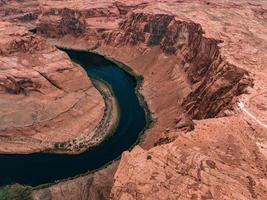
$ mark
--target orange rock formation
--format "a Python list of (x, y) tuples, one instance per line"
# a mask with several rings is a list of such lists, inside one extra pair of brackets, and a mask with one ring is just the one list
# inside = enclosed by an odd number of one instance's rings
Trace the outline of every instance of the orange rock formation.
[[(153, 126), (147, 130), (141, 143), (130, 152), (124, 152), (115, 176), (110, 198), (123, 200), (134, 199), (265, 199), (267, 194), (266, 188), (267, 144), (267, 67), (267, 31), (266, 16), (267, 4), (264, 0), (215, 1), (205, 0), (201, 1), (129, 0), (66, 1), (54, 0), (38, 0), (31, 13), (39, 13), (37, 19), (33, 18), (25, 22), (20, 16), (16, 17), (11, 12), (1, 13), (16, 3), (16, 1), (4, 2), (0, 13), (4, 20), (15, 22), (31, 28), (36, 27), (37, 34), (47, 38), (52, 44), (79, 49), (91, 49), (123, 62), (128, 65), (137, 73), (144, 77), (144, 83), (141, 91), (147, 101), (154, 118)], [(28, 13), (26, 7), (22, 6), (19, 13)], [(65, 199), (63, 195), (56, 199)]]

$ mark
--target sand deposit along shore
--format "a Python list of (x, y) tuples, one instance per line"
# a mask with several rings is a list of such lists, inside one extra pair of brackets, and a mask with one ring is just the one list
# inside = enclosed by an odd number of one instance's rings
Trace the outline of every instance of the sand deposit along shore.
[[(106, 59), (101, 55), (83, 51), (66, 50), (71, 59), (84, 69), (92, 79), (92, 83), (102, 95), (105, 103), (105, 107), (103, 117), (99, 124), (96, 128), (92, 135), (81, 134), (80, 138), (62, 143), (56, 143), (55, 147), (40, 153), (24, 155), (0, 155), (0, 162), (3, 163), (0, 167), (1, 184), (6, 184), (15, 182), (34, 186), (42, 184), (51, 183), (60, 179), (65, 179), (104, 167), (120, 157), (122, 152), (134, 146), (143, 132), (148, 125), (146, 108), (141, 106), (138, 90), (139, 81), (113, 62)], [(16, 171), (19, 166), (20, 170)], [(42, 175), (39, 174), (42, 170)]]
[[(121, 76), (120, 69), (113, 71), (109, 64), (105, 65), (105, 80), (110, 79), (127, 81), (112, 88), (120, 108), (120, 121), (117, 127), (121, 134), (113, 134), (94, 148), (90, 148), (85, 154), (71, 155), (37, 154), (40, 161), (50, 158), (50, 174), (35, 173), (33, 169), (41, 163), (29, 163), (25, 172), (19, 163), (33, 158), (18, 155), (16, 159), (0, 155), (0, 181), (25, 183), (34, 185), (80, 174), (97, 166), (106, 166), (90, 174), (86, 174), (60, 182), (35, 189), (32, 196), (33, 200), (70, 200), (74, 199), (89, 200), (135, 200), (198, 199), (265, 200), (267, 192), (267, 137), (266, 133), (267, 115), (267, 0), (242, 0), (234, 1), (212, 0), (126, 0), (19, 0), (2, 0), (0, 6), (0, 153), (26, 153), (38, 152), (53, 148), (55, 144), (68, 149), (84, 150), (83, 144), (90, 145), (88, 138), (100, 141), (89, 134), (100, 128), (106, 129), (109, 120), (105, 120), (106, 104), (103, 97), (86, 74), (85, 68), (73, 63), (66, 53), (58, 50), (56, 46), (94, 52), (114, 61), (121, 67), (135, 76), (136, 80), (128, 74)], [(98, 64), (89, 54), (72, 52), (73, 56), (86, 62), (93, 71)], [(25, 191), (31, 194), (32, 188), (8, 187), (5, 191)], [(22, 182), (33, 176), (35, 183)], [(104, 164), (119, 157), (111, 166)], [(53, 156), (60, 156), (59, 161), (53, 160)], [(139, 140), (140, 134), (145, 127), (145, 132)], [(103, 119), (107, 125), (99, 125)], [(109, 157), (105, 152), (110, 152), (113, 156)], [(130, 91), (129, 97), (123, 96)], [(45, 170), (36, 168), (36, 172)], [(16, 171), (13, 166), (21, 169)]]

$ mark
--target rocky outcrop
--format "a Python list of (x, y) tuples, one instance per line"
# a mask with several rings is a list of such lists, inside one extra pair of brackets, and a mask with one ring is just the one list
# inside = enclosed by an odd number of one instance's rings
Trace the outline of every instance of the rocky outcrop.
[(0, 115), (0, 152), (5, 153), (28, 153), (45, 150), (53, 149), (55, 144), (60, 142), (64, 142), (75, 139), (81, 135), (91, 135), (103, 116), (105, 104), (102, 97), (89, 80), (86, 72), (78, 66), (72, 63), (66, 54), (49, 45), (44, 39), (34, 35), (21, 26), (16, 26), (7, 22), (0, 22), (1, 35), (0, 46)]
[(114, 4), (118, 10), (120, 15), (126, 15), (130, 12), (136, 9), (143, 9), (148, 6), (148, 2), (144, 1), (145, 2), (126, 2), (116, 1)]
[[(152, 132), (159, 135), (158, 139), (163, 140), (162, 132), (167, 132), (171, 129), (176, 129), (191, 130), (194, 123), (188, 123), (191, 119), (203, 119), (227, 115), (232, 109), (238, 95), (246, 93), (246, 88), (253, 85), (252, 79), (248, 77), (248, 72), (229, 62), (224, 57), (219, 47), (224, 41), (220, 39), (206, 37), (201, 25), (187, 18), (182, 14), (180, 16), (157, 12), (153, 13), (149, 8), (154, 8), (151, 3), (143, 2), (117, 2), (113, 5), (109, 3), (101, 9), (116, 7), (120, 12), (114, 12), (107, 17), (103, 14), (98, 14), (99, 6), (93, 6), (89, 16), (87, 15), (90, 4), (85, 4), (84, 6), (78, 5), (81, 18), (90, 19), (86, 20), (87, 24), (87, 28), (86, 32), (81, 33), (75, 43), (68, 40), (72, 40), (71, 33), (64, 37), (57, 33), (58, 28), (53, 32), (57, 38), (56, 44), (65, 46), (81, 48), (90, 48), (95, 49), (99, 52), (105, 54), (122, 61), (131, 66), (135, 72), (144, 76), (144, 81), (143, 92), (147, 99), (150, 108), (158, 122), (154, 124)], [(44, 4), (45, 9), (48, 16), (63, 18), (65, 14), (59, 4), (51, 5)], [(46, 17), (40, 17), (39, 27), (41, 32), (45, 30), (42, 25), (46, 23)], [(166, 114), (172, 112), (170, 117), (166, 119)], [(159, 98), (161, 93), (169, 93)], [(71, 7), (65, 11), (71, 13)], [(44, 32), (43, 36), (51, 36)], [(145, 9), (145, 11), (140, 11), (140, 8)], [(186, 126), (181, 122), (186, 122)], [(162, 3), (162, 6), (168, 6)], [(102, 5), (103, 1), (98, 4)]]
[(111, 190), (112, 184), (114, 180), (113, 177), (117, 168), (118, 162), (114, 162), (107, 167), (99, 170), (95, 173), (73, 179), (67, 180), (51, 186), (50, 188), (43, 188), (34, 190), (32, 196), (33, 200), (55, 199), (74, 200), (72, 199), (91, 200), (104, 200), (109, 199), (109, 195)]
[(252, 80), (248, 78), (248, 72), (224, 61), (221, 57), (218, 45), (221, 41), (204, 37), (203, 34), (204, 33), (200, 25), (192, 22), (176, 20), (173, 16), (162, 14), (153, 15), (141, 13), (133, 13), (125, 20), (120, 23), (120, 30), (106, 33), (102, 36), (107, 44), (119, 46), (124, 45), (139, 45), (143, 43), (150, 47), (159, 45), (163, 52), (169, 55), (175, 54), (182, 57), (182, 61), (181, 66), (191, 85), (192, 89), (191, 93), (185, 97), (182, 105), (187, 113), (194, 119), (201, 119), (214, 117), (228, 107), (233, 98), (245, 92), (246, 86), (252, 86)]
[[(131, 66), (134, 71), (144, 76), (144, 83), (142, 90), (155, 119), (153, 127), (147, 131), (141, 145), (144, 149), (137, 147), (131, 152), (123, 155), (116, 175), (111, 197), (115, 199), (161, 199), (171, 198), (176, 199), (204, 198), (223, 199), (244, 199), (263, 198), (265, 185), (264, 178), (264, 151), (258, 151), (257, 139), (248, 138), (258, 132), (257, 138), (264, 141), (263, 132), (254, 122), (251, 128), (239, 118), (220, 118), (194, 122), (196, 126), (196, 130), (187, 135), (181, 134), (181, 130), (192, 130), (193, 124), (190, 118), (199, 119), (211, 118), (233, 114), (234, 104), (240, 95), (246, 93), (248, 87), (253, 85), (250, 73), (255, 61), (261, 66), (259, 62), (261, 55), (243, 54), (246, 50), (239, 44), (238, 40), (251, 44), (247, 48), (254, 48), (253, 40), (261, 41), (253, 37), (247, 37), (252, 33), (244, 33), (245, 29), (245, 24), (251, 24), (248, 18), (244, 17), (247, 21), (237, 25), (235, 30), (233, 22), (240, 22), (239, 16), (234, 16), (228, 12), (236, 13), (236, 8), (245, 4), (236, 6), (229, 3), (210, 2), (206, 1), (189, 3), (181, 1), (155, 2), (119, 1), (115, 3), (120, 13), (107, 17), (92, 13), (87, 21), (88, 30), (73, 42), (69, 42), (71, 37), (62, 38), (55, 41), (60, 45), (81, 48), (93, 48), (101, 53), (106, 54)], [(237, 152), (243, 153), (242, 159)], [(249, 160), (254, 157), (261, 160)], [(247, 63), (242, 66), (241, 60)], [(224, 24), (225, 19), (230, 26)], [(256, 30), (264, 30), (261, 26)], [(196, 3), (198, 9), (193, 9)], [(224, 13), (229, 13), (230, 18)], [(250, 165), (257, 162), (256, 166)]]
[(125, 152), (122, 157), (119, 167), (115, 175), (115, 182), (112, 189), (111, 195), (111, 199), (118, 200), (132, 200), (137, 199), (141, 200), (190, 199), (230, 199), (234, 200), (245, 199), (264, 199), (266, 195), (266, 172), (266, 159), (259, 150), (256, 144), (251, 141), (251, 136), (254, 132), (248, 124), (234, 117), (227, 118), (203, 120), (197, 123), (197, 129), (189, 134), (182, 134), (172, 143), (155, 147), (148, 151), (144, 150), (138, 146), (134, 148), (131, 152)]
[(223, 111), (230, 108), (234, 104), (230, 104), (232, 101), (234, 99), (245, 92), (247, 87), (252, 85), (252, 80), (248, 76), (247, 72), (237, 67), (224, 62), (220, 63), (214, 61), (206, 72), (204, 78), (200, 81), (193, 84), (196, 85), (191, 93), (185, 99), (182, 104), (185, 108), (185, 111), (194, 119), (200, 119), (211, 118), (217, 116), (221, 112), (223, 116)]
[(61, 10), (49, 10), (49, 12), (48, 13), (44, 13), (45, 16), (49, 15), (54, 16), (49, 18), (48, 18), (45, 23), (40, 24), (36, 31), (41, 34), (44, 34), (50, 37), (61, 37), (67, 34), (70, 34), (75, 36), (80, 35), (84, 33), (86, 28), (86, 22), (82, 15), (79, 11), (67, 9), (68, 8), (65, 8)]
[(142, 13), (133, 13), (128, 16), (126, 20), (120, 22), (119, 26), (120, 30), (117, 32), (112, 32), (102, 36), (107, 44), (115, 43), (115, 45), (125, 45), (123, 44), (136, 45), (142, 43), (144, 43), (149, 46), (159, 45), (167, 30), (168, 25), (174, 17), (174, 16), (165, 15), (161, 14), (155, 15), (149, 15)]
[(28, 34), (23, 37), (19, 37), (15, 39), (10, 41), (0, 48), (0, 55), (3, 56), (7, 56), (12, 54), (27, 53), (33, 53), (36, 51), (40, 51), (46, 48), (52, 48), (48, 46), (44, 40), (41, 40), (32, 35)]
[(38, 83), (34, 83), (31, 79), (23, 77), (22, 78), (18, 78), (10, 76), (7, 76), (7, 77), (1, 80), (0, 81), (0, 87), (1, 87), (3, 92), (5, 92), (9, 94), (21, 94), (28, 95), (29, 92), (33, 91), (40, 92), (39, 88), (41, 87)]
[(27, 23), (31, 24), (32, 23), (36, 20), (41, 12), (39, 5), (39, 1), (35, 0), (11, 0), (7, 1), (3, 0), (4, 1), (0, 1), (0, 12), (1, 20), (11, 21), (13, 22), (24, 23), (27, 27)]
[[(42, 13), (38, 19), (37, 28), (43, 37), (56, 38), (53, 42), (58, 45), (83, 49), (90, 48), (127, 64), (137, 73), (145, 77), (141, 91), (147, 101), (154, 118), (153, 126), (147, 131), (139, 146), (131, 152), (125, 152), (121, 159), (110, 198), (118, 199), (263, 199), (266, 195), (266, 131), (267, 118), (266, 91), (267, 82), (266, 71), (266, 2), (257, 0), (249, 1), (212, 1), (208, 0), (176, 1), (119, 0), (115, 2), (107, 0), (89, 1), (81, 1), (39, 0)], [(22, 83), (18, 88), (25, 87), (27, 91), (39, 85)], [(57, 191), (65, 191), (74, 181), (61, 185)], [(64, 199), (67, 195), (63, 197), (58, 193), (51, 199)], [(73, 186), (76, 196), (84, 193)], [(237, 110), (236, 101), (242, 101), (241, 109)], [(195, 131), (183, 133), (192, 129), (195, 123)], [(81, 199), (88, 199), (87, 195), (81, 195)], [(80, 185), (87, 181), (85, 176)], [(77, 18), (73, 17), (75, 13), (79, 13)], [(193, 122), (191, 118), (200, 120)], [(14, 84), (9, 79), (9, 85)]]

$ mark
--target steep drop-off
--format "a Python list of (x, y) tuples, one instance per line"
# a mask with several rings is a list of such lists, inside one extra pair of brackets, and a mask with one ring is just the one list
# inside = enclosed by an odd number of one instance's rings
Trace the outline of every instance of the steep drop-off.
[[(144, 77), (142, 92), (153, 114), (154, 120), (153, 126), (147, 131), (140, 145), (130, 152), (124, 152), (117, 171), (110, 198), (117, 199), (229, 199), (264, 199), (266, 192), (266, 130), (267, 118), (266, 91), (267, 85), (266, 68), (267, 64), (266, 37), (266, 2), (261, 0), (243, 1), (175, 1), (119, 0), (115, 2), (109, 0), (87, 1), (66, 1), (40, 0), (39, 4), (41, 12), (37, 20), (30, 22), (36, 32), (49, 40), (52, 44), (78, 49), (91, 49), (127, 64), (137, 73)], [(55, 194), (55, 199), (65, 199), (64, 192)], [(54, 185), (51, 190), (62, 190), (63, 185)], [(73, 187), (68, 184), (67, 194)], [(147, 176), (141, 176), (145, 170)], [(86, 195), (80, 198), (87, 199)], [(74, 179), (72, 184), (79, 179)], [(77, 196), (82, 192), (77, 191)]]
[[(55, 45), (85, 49), (89, 48), (127, 64), (137, 73), (144, 76), (144, 82), (142, 90), (154, 118), (154, 126), (147, 131), (140, 146), (149, 151), (136, 147), (132, 152), (124, 154), (115, 177), (111, 198), (116, 199), (158, 199), (175, 198), (187, 199), (194, 198), (233, 199), (246, 198), (264, 198), (266, 184), (264, 180), (266, 176), (264, 169), (266, 162), (263, 149), (266, 136), (263, 129), (257, 123), (241, 113), (237, 118), (229, 118), (228, 115), (236, 115), (236, 104), (240, 95), (249, 91), (251, 95), (242, 95), (242, 99), (256, 94), (252, 89), (246, 90), (257, 82), (258, 93), (264, 92), (265, 79), (259, 84), (260, 75), (253, 70), (255, 65), (264, 66), (258, 61), (267, 59), (261, 59), (251, 62), (255, 54), (246, 52), (243, 45), (237, 54), (231, 53), (239, 48), (238, 40), (249, 35), (234, 29), (233, 18), (240, 22), (239, 17), (229, 14), (232, 18), (225, 15), (230, 10), (237, 10), (236, 5), (207, 2), (148, 2), (121, 1), (111, 5), (105, 1), (108, 5), (100, 2), (91, 7), (87, 4), (77, 6), (79, 24), (85, 23), (86, 29), (77, 39), (76, 32), (64, 35), (54, 34), (53, 30), (47, 33), (42, 29), (47, 19), (52, 20), (53, 28), (57, 22), (49, 15), (45, 14), (39, 18), (36, 31), (46, 37), (53, 35)], [(243, 141), (243, 147), (240, 151), (246, 158), (251, 153), (255, 155), (258, 160), (254, 161), (245, 158), (240, 162), (242, 166), (232, 173), (227, 169), (236, 168), (234, 160), (240, 156), (229, 153), (232, 149), (236, 149), (238, 141), (231, 143), (227, 141), (234, 141), (238, 138)], [(197, 129), (185, 137), (196, 142), (185, 145), (176, 141), (183, 135), (182, 131), (188, 131), (193, 129), (195, 123)], [(213, 175), (202, 175), (206, 170), (202, 163), (209, 163), (213, 173), (218, 173), (217, 180), (210, 179)], [(180, 161), (177, 155), (166, 160), (160, 156), (166, 150), (168, 155), (182, 151), (179, 155), (188, 157)], [(45, 4), (46, 11), (51, 7), (56, 10), (62, 9), (60, 4)], [(254, 46), (252, 41), (259, 41), (255, 36), (247, 41), (249, 48)], [(174, 170), (182, 164), (184, 165), (183, 174)], [(213, 148), (217, 141), (224, 140), (219, 138), (224, 136), (226, 141), (221, 143)], [(243, 118), (249, 121), (252, 131), (248, 132), (249, 128)], [(140, 175), (144, 168), (148, 170), (145, 177)], [(190, 168), (195, 169), (197, 175), (191, 174)], [(257, 30), (263, 30), (262, 23), (257, 26)], [(241, 62), (241, 57), (249, 64), (245, 65)], [(58, 13), (57, 20), (65, 18)], [(253, 81), (250, 71), (256, 74)], [(96, 7), (102, 5), (102, 13)], [(250, 23), (249, 19), (239, 26)], [(230, 192), (226, 194), (219, 193), (224, 190)], [(259, 115), (260, 119), (264, 119), (265, 114)], [(194, 3), (199, 7), (193, 11)], [(200, 158), (195, 160), (196, 151)], [(111, 10), (112, 14), (107, 14), (106, 10)], [(154, 153), (159, 156), (150, 155), (150, 151)], [(217, 168), (217, 163), (224, 163)], [(216, 15), (224, 17), (215, 19)], [(208, 33), (204, 33), (202, 25)], [(203, 120), (193, 122), (192, 119)], [(244, 170), (248, 174), (243, 177)], [(91, 12), (89, 16), (83, 13)], [(180, 187), (181, 181), (185, 187)], [(251, 167), (253, 162), (258, 164)], [(209, 136), (215, 140), (208, 140)], [(253, 139), (249, 136), (254, 133)], [(211, 120), (205, 119), (217, 117)], [(254, 9), (254, 5), (249, 5)], [(208, 19), (212, 15), (213, 19)], [(211, 180), (207, 182), (205, 178)]]
[[(51, 12), (45, 12), (37, 26), (37, 32), (45, 36), (58, 38), (56, 40), (59, 45), (77, 48), (84, 48), (85, 40), (87, 40), (87, 48), (92, 48), (101, 53), (106, 54), (129, 65), (139, 74), (144, 76), (144, 81), (143, 92), (147, 100), (157, 122), (152, 129), (148, 131), (149, 138), (148, 142), (144, 141), (144, 146), (150, 147), (154, 144), (162, 140), (160, 132), (175, 128), (175, 129), (192, 130), (193, 126), (191, 119), (202, 119), (225, 115), (224, 111), (230, 108), (234, 98), (244, 92), (247, 86), (252, 86), (252, 80), (248, 77), (248, 73), (244, 70), (230, 64), (221, 57), (218, 45), (221, 41), (214, 39), (203, 37), (203, 31), (200, 25), (187, 20), (177, 19), (175, 16), (163, 14), (154, 14), (134, 12), (123, 17), (127, 19), (118, 20), (118, 25), (107, 29), (99, 28), (101, 22), (95, 27), (91, 28), (90, 22), (86, 19), (85, 11), (80, 11), (70, 12), (66, 9), (60, 10), (60, 9), (51, 13), (53, 22), (46, 20)], [(65, 34), (57, 32), (61, 31), (60, 24), (64, 24), (64, 27), (73, 27), (73, 22), (64, 19), (75, 19), (76, 28), (69, 31), (67, 37), (79, 35), (84, 44), (80, 47), (78, 41), (76, 46), (63, 41)], [(88, 21), (87, 31), (80, 32), (85, 26)], [(98, 41), (92, 45), (91, 41)], [(98, 17), (97, 13), (94, 17)], [(89, 18), (94, 16), (90, 15)]]
[(76, 138), (82, 135), (84, 137), (94, 133), (94, 130), (102, 118), (105, 105), (102, 97), (99, 93), (93, 86), (83, 69), (71, 62), (67, 55), (49, 44), (43, 39), (34, 35), (21, 26), (16, 26), (7, 22), (0, 22), (1, 35), (0, 62), (1, 62), (0, 71), (0, 153), (29, 153), (33, 152), (53, 149), (56, 143), (62, 143)]

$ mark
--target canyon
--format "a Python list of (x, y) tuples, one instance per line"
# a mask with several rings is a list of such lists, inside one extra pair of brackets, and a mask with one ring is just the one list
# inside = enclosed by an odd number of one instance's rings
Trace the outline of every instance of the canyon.
[[(26, 153), (52, 149), (55, 144), (65, 142), (81, 135), (84, 137), (93, 133), (93, 131), (102, 118), (104, 109), (104, 102), (101, 96), (94, 87), (84, 71), (79, 67), (71, 62), (66, 55), (47, 43), (42, 39), (35, 36), (29, 32), (24, 27), (16, 26), (7, 22), (2, 22), (1, 25), (1, 88), (1, 110), (0, 153)], [(71, 120), (75, 117), (76, 121)]]
[(37, 152), (52, 149), (55, 143), (65, 141), (92, 133), (102, 119), (105, 107), (104, 100), (88, 78), (82, 68), (71, 62), (67, 55), (55, 48), (58, 47), (96, 52), (130, 67), (133, 73), (143, 77), (143, 83), (139, 90), (147, 104), (152, 117), (152, 122), (135, 147), (123, 153), (120, 159), (94, 173), (56, 183), (51, 186), (33, 189), (33, 199), (112, 199), (116, 200), (153, 199), (265, 199), (267, 195), (267, 70), (267, 5), (265, 0), (213, 1), (140, 0), (136, 1), (110, 0), (90, 1), (32, 0), (8, 1), (2, 0), (0, 4), (1, 29), (0, 70), (1, 107), (0, 136), (0, 153), (24, 153)]

